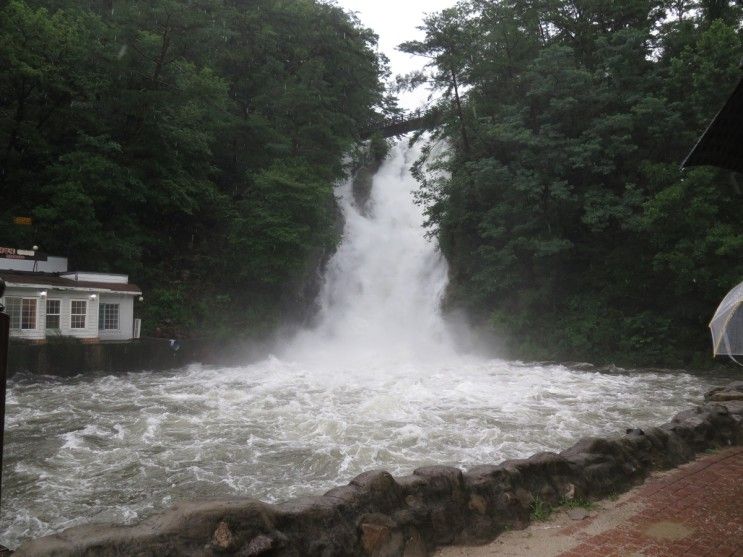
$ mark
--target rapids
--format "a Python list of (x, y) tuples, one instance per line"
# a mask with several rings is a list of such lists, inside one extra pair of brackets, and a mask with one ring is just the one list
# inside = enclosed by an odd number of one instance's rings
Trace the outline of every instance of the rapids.
[(320, 493), (370, 468), (381, 468), (403, 475), (424, 464), (474, 465), (564, 448), (585, 435), (620, 432), (626, 427), (663, 423), (679, 410), (699, 401), (704, 391), (725, 379), (679, 372), (633, 371), (507, 362), (458, 353), (439, 307), (447, 282), (447, 267), (434, 242), (424, 238), (422, 211), (411, 199), (416, 184), (408, 169), (417, 152), (400, 143), (376, 175), (368, 208), (363, 211), (354, 204), (350, 183), (340, 184), (337, 195), (346, 220), (343, 243), (329, 264), (316, 323), (284, 344), (276, 355), (258, 363), (234, 368), (194, 366), (163, 373), (144, 372), (65, 379), (18, 376), (9, 384), (0, 542), (12, 547), (24, 540), (85, 522), (135, 522), (182, 499), (241, 495), (275, 502), (301, 494)]

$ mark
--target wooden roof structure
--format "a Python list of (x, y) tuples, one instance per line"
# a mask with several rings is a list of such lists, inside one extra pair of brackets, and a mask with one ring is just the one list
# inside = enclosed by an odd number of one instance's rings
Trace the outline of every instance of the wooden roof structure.
[(710, 165), (737, 172), (743, 173), (743, 79), (741, 79), (736, 88), (721, 110), (720, 110), (690, 153), (683, 162), (682, 167)]

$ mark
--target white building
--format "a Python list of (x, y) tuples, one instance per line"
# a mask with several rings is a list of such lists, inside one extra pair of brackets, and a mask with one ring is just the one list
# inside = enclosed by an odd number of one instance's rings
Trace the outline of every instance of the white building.
[(66, 258), (48, 257), (43, 260), (23, 258), (7, 258), (7, 248), (0, 248), (6, 250), (5, 257), (0, 257), (0, 277), (6, 282), (6, 288), (2, 301), (10, 318), (10, 337), (40, 341), (52, 336), (65, 336), (78, 338), (89, 342), (106, 341), (124, 341), (139, 337), (140, 321), (134, 319), (134, 301), (143, 294), (138, 286), (128, 283), (128, 276), (108, 273), (78, 272), (68, 272)]

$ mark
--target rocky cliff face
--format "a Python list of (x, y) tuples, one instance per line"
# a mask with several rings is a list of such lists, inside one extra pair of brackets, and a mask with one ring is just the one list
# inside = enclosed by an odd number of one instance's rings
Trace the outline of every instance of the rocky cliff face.
[(455, 468), (438, 466), (416, 469), (412, 475), (396, 478), (383, 471), (369, 471), (321, 496), (297, 499), (273, 506), (247, 498), (183, 503), (136, 526), (86, 525), (26, 543), (15, 554), (19, 556), (187, 555), (192, 556), (238, 555), (243, 556), (395, 556), (412, 557), (429, 555), (437, 545), (487, 542), (506, 529), (524, 528), (536, 502), (554, 504), (575, 498), (596, 498), (620, 492), (642, 481), (651, 470), (669, 468), (691, 460), (699, 451), (743, 443), (743, 382), (738, 382), (710, 392), (701, 406), (679, 413), (669, 423), (647, 430), (627, 429), (623, 435), (610, 438), (586, 438), (560, 453), (540, 453), (529, 458), (476, 467), (466, 472)]

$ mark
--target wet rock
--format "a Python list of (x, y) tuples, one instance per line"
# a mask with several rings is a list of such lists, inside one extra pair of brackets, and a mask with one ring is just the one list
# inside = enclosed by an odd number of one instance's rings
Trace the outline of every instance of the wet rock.
[(427, 557), (429, 554), (428, 549), (420, 533), (415, 529), (411, 529), (407, 534), (405, 538), (405, 547), (403, 553), (403, 557)]
[(403, 552), (405, 545), (405, 541), (401, 532), (393, 520), (389, 517), (379, 514), (373, 514), (362, 517), (359, 525), (361, 544), (365, 555), (372, 557), (399, 557)]
[(708, 403), (703, 406), (684, 411), (677, 414), (668, 424), (664, 424), (661, 428), (677, 435), (696, 452), (702, 451), (708, 448), (728, 446), (734, 442), (739, 432), (739, 423), (730, 413), (727, 407), (718, 403)]
[(347, 485), (334, 488), (325, 493), (324, 497), (334, 500), (343, 512), (355, 513), (363, 510), (368, 498), (360, 487), (353, 485)]
[(432, 538), (437, 545), (447, 545), (451, 544), (455, 541), (462, 531), (465, 523), (464, 518), (455, 504), (443, 504), (435, 507), (431, 513), (431, 534)]
[(366, 162), (359, 167), (356, 172), (352, 184), (352, 193), (356, 204), (361, 210), (362, 214), (368, 215), (368, 201), (372, 190), (373, 178), (381, 166), (383, 161), (372, 157), (370, 153)]
[(461, 493), (463, 489), (463, 474), (461, 470), (457, 468), (444, 466), (430, 466), (416, 469), (413, 474), (423, 479), (426, 489), (431, 493), (443, 495), (456, 495)]
[(743, 400), (743, 381), (735, 381), (725, 386), (716, 388), (711, 390), (704, 395), (705, 401), (723, 402)]
[(487, 514), (487, 503), (483, 497), (476, 494), (472, 494), (469, 499), (468, 508), (478, 514), (483, 515)]
[(426, 488), (426, 481), (423, 477), (415, 475), (408, 475), (396, 479), (397, 483), (400, 487), (404, 500), (407, 505), (412, 507), (424, 505), (422, 494)]
[[(238, 550), (237, 540), (247, 539), (272, 529), (274, 517), (274, 507), (251, 499), (235, 498), (236, 499), (180, 503), (167, 512), (156, 515), (135, 526), (115, 526), (95, 524), (73, 527), (59, 534), (37, 539), (22, 545), (15, 555), (43, 556), (116, 555), (167, 555), (204, 554), (206, 547), (209, 554), (224, 552), (213, 544), (220, 522), (226, 523), (237, 544), (228, 547), (227, 552), (233, 547)], [(226, 539), (221, 533), (218, 539)]]
[(530, 509), (535, 500), (535, 498), (533, 494), (527, 490), (522, 488), (517, 488), (513, 494), (521, 507), (525, 509)]
[(649, 448), (650, 464), (651, 468), (660, 469), (664, 469), (676, 466), (689, 461), (694, 457), (694, 450), (680, 437), (669, 432), (661, 427), (654, 427), (645, 431), (645, 437), (650, 441), (652, 446)]
[(499, 533), (505, 529), (517, 528), (528, 520), (528, 508), (523, 507), (513, 492), (515, 483), (521, 472), (503, 465), (483, 465), (474, 467), (463, 476), (465, 490), (469, 495), (466, 508), (466, 522), (463, 530), (459, 537), (461, 541), (471, 544), (477, 544), (489, 542)]
[(446, 545), (452, 543), (465, 529), (468, 499), (465, 491), (462, 471), (457, 468), (442, 466), (432, 466), (416, 469), (413, 473), (424, 481), (416, 487), (420, 488), (416, 494), (424, 506), (429, 510), (428, 519), (420, 525), (423, 534), (437, 545)]
[(373, 510), (377, 512), (386, 512), (402, 505), (404, 497), (403, 491), (396, 481), (388, 472), (376, 470), (366, 472), (359, 475), (350, 482), (351, 486), (358, 487), (362, 493), (366, 496), (368, 506)]
[(729, 401), (724, 403), (724, 405), (728, 410), (731, 415), (736, 416), (743, 416), (743, 400), (738, 401)]
[(217, 551), (231, 552), (236, 548), (237, 540), (226, 522), (222, 521), (218, 523), (212, 537), (212, 545)]
[(562, 494), (563, 500), (568, 501), (573, 501), (576, 496), (576, 492), (575, 485), (571, 484), (566, 484), (565, 490)]
[(288, 501), (277, 506), (276, 521), (276, 528), (288, 538), (291, 547), (295, 548), (299, 555), (342, 555), (337, 548), (352, 548), (356, 546), (357, 540), (355, 519), (356, 515), (344, 511), (344, 504), (335, 498), (323, 496), (324, 497), (306, 497)]
[(628, 442), (620, 439), (584, 438), (570, 448), (560, 453), (563, 458), (582, 471), (576, 477), (582, 484), (581, 495), (597, 497), (625, 489), (643, 477), (648, 467), (642, 463), (644, 459), (640, 458), (641, 451), (636, 442)]
[(241, 556), (248, 557), (256, 557), (263, 555), (272, 550), (275, 546), (274, 539), (264, 535), (258, 535), (250, 541), (245, 549), (241, 552)]

